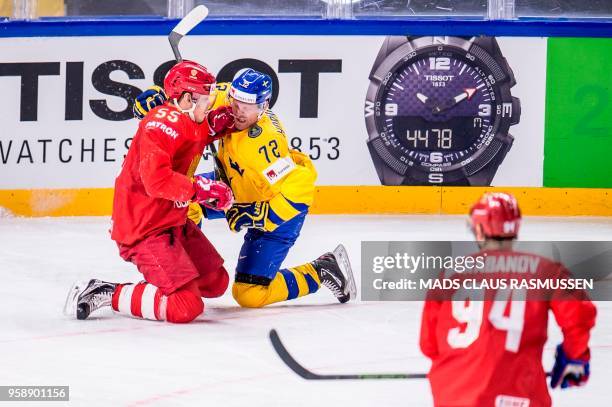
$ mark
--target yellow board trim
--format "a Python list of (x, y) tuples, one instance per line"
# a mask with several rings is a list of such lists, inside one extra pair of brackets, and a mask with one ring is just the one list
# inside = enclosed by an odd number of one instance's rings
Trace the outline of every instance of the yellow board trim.
[(316, 186), (314, 202), (310, 212), (318, 214), (430, 214), (439, 213), (441, 202), (441, 187), (394, 187), (372, 186)]
[[(64, 0), (43, 0), (38, 2), (36, 16), (38, 17), (61, 16), (65, 16), (65, 9)], [(13, 13), (13, 0), (4, 0), (0, 2), (0, 16), (5, 16), (10, 17)]]
[[(470, 207), (484, 191), (501, 191), (513, 193), (519, 201), (523, 214), (542, 216), (612, 216), (612, 189), (572, 188), (503, 187), (396, 187), (372, 186), (321, 186), (316, 188), (314, 202), (310, 213), (319, 214), (466, 214)], [(0, 190), (0, 206), (19, 216), (109, 216), (112, 210), (113, 188), (92, 188), (85, 189)]]
[(26, 190), (0, 190), (0, 207), (4, 207), (15, 215), (39, 217), (46, 216), (108, 216), (112, 213), (113, 188), (94, 188), (90, 189), (48, 189)]

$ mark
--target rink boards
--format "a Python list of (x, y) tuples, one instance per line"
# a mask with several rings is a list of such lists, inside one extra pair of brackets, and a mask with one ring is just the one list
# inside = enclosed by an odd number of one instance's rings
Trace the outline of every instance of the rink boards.
[[(465, 214), (484, 191), (502, 191), (514, 193), (519, 200), (523, 214), (539, 216), (612, 216), (611, 193), (610, 189), (578, 188), (498, 187), (414, 187), (366, 186), (317, 186), (315, 193), (315, 200), (310, 212), (316, 214)], [(4, 207), (14, 215), (38, 217), (43, 216), (107, 216), (112, 213), (113, 188), (98, 188), (96, 189), (47, 189), (25, 190), (0, 190), (0, 217)]]
[[(285, 126), (290, 145), (310, 155), (319, 173), (314, 213), (461, 213), (487, 187), (399, 187), (382, 185), (367, 146), (366, 119), (373, 109), (366, 101), (372, 67), (385, 38), (403, 31), (423, 35), (441, 35), (439, 42), (469, 32), (494, 36), (517, 79), (511, 95), (520, 99), (521, 120), (509, 128), (515, 142), (492, 178), (491, 189), (517, 192), (526, 214), (549, 215), (612, 215), (612, 201), (607, 190), (612, 187), (612, 168), (607, 160), (612, 148), (612, 68), (612, 40), (608, 38), (579, 38), (578, 35), (609, 36), (601, 24), (597, 33), (589, 25), (565, 26), (528, 24), (524, 22), (491, 24), (455, 23), (366, 24), (361, 32), (356, 22), (333, 23), (285, 21), (238, 26), (231, 22), (204, 24), (182, 42), (182, 54), (205, 63), (223, 82), (244, 66), (254, 66), (271, 74), (275, 88), (273, 108)], [(131, 114), (130, 100), (153, 82), (160, 82), (171, 63), (171, 52), (163, 33), (168, 23), (152, 22), (147, 31), (143, 22), (126, 21), (106, 24), (80, 21), (70, 26), (50, 22), (5, 24), (0, 32), (0, 85), (11, 96), (0, 100), (3, 122), (0, 150), (0, 205), (16, 214), (30, 216), (101, 215), (111, 214), (112, 186), (137, 125)], [(210, 169), (210, 157), (205, 156), (199, 170)], [(316, 25), (318, 35), (307, 35), (308, 27)]]

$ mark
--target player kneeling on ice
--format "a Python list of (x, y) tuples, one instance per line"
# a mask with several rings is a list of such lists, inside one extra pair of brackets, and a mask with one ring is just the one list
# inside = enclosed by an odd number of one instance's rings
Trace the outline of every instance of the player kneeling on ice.
[[(213, 107), (230, 106), (235, 118), (235, 129), (220, 139), (217, 160), (219, 178), (226, 180), (232, 189), (236, 203), (221, 216), (226, 218), (230, 229), (235, 232), (246, 229), (243, 245), (240, 252), (232, 292), (237, 302), (243, 307), (262, 307), (270, 304), (295, 298), (316, 292), (321, 284), (329, 288), (342, 304), (356, 297), (356, 289), (347, 253), (342, 245), (311, 262), (291, 268), (281, 269), (281, 265), (297, 239), (313, 200), (316, 176), (316, 171), (310, 159), (300, 152), (289, 148), (284, 128), (275, 114), (268, 108), (272, 94), (272, 79), (267, 75), (252, 69), (244, 69), (237, 73), (232, 83), (218, 83), (215, 87)], [(190, 217), (197, 223), (202, 219), (202, 211), (198, 205), (191, 205)], [(204, 207), (205, 216), (211, 218), (218, 217), (219, 212)], [(214, 174), (208, 174), (208, 178), (214, 178)]]
[(268, 108), (272, 94), (272, 81), (269, 76), (252, 69), (239, 71), (232, 83), (219, 86), (217, 97), (217, 104), (229, 103), (235, 118), (235, 130), (220, 140), (218, 157), (237, 202), (225, 213), (230, 229), (236, 232), (247, 229), (239, 256), (232, 292), (237, 302), (243, 307), (260, 307), (273, 303), (291, 299), (316, 292), (321, 283), (330, 289), (341, 303), (346, 302), (355, 297), (356, 289), (346, 251), (341, 244), (333, 253), (327, 253), (312, 262), (286, 269), (279, 268), (298, 237), (314, 195), (316, 172), (311, 160), (304, 154), (296, 150), (289, 149), (285, 131), (277, 116)]
[[(551, 405), (551, 399), (547, 389), (545, 372), (542, 365), (542, 351), (547, 338), (548, 314), (551, 310), (563, 334), (563, 343), (558, 345), (555, 362), (551, 376), (551, 387), (566, 387), (584, 384), (588, 380), (590, 354), (588, 344), (590, 332), (595, 323), (596, 310), (584, 291), (574, 292), (568, 297), (566, 293), (556, 291), (544, 299), (535, 297), (533, 293), (520, 290), (487, 290), (479, 300), (472, 299), (479, 293), (453, 292), (451, 301), (427, 300), (423, 311), (420, 342), (423, 353), (433, 360), (429, 376), (435, 406), (445, 406), (538, 407)], [(502, 193), (486, 193), (470, 210), (470, 224), (481, 251), (473, 256), (487, 255), (485, 264), (496, 264), (495, 270), (485, 270), (481, 273), (471, 273), (467, 278), (476, 278), (475, 274), (485, 275), (488, 279), (513, 273), (512, 277), (529, 278), (525, 273), (515, 273), (510, 269), (500, 269), (499, 264), (505, 264), (509, 267), (517, 262), (501, 262), (496, 259), (507, 260), (513, 256), (528, 256), (537, 267), (534, 275), (561, 277), (570, 273), (563, 265), (538, 255), (513, 251), (513, 242), (517, 238), (521, 217), (517, 202), (513, 196)]]
[[(122, 258), (135, 264), (144, 277), (144, 281), (137, 284), (116, 284), (93, 279), (86, 283), (75, 283), (66, 300), (65, 312), (83, 320), (99, 307), (110, 306), (119, 313), (143, 318), (180, 323), (190, 322), (204, 311), (202, 297), (209, 298), (221, 296), (227, 289), (229, 278), (221, 257), (199, 228), (187, 216), (189, 202), (197, 202), (214, 209), (228, 209), (234, 200), (230, 189), (225, 183), (192, 176), (206, 145), (233, 126), (233, 118), (227, 106), (209, 112), (208, 96), (215, 77), (199, 64), (189, 61), (184, 61), (172, 67), (164, 79), (164, 88), (171, 100), (154, 108), (140, 124), (115, 183), (111, 237), (117, 242)], [(165, 96), (161, 90), (151, 89), (145, 97), (147, 108), (152, 104), (163, 102)], [(144, 113), (144, 108), (140, 105), (135, 108), (136, 113)]]

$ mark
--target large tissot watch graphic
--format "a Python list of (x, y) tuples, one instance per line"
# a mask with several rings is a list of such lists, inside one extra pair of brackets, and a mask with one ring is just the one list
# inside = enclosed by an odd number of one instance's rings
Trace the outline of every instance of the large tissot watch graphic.
[(516, 84), (513, 72), (502, 54), (495, 37), (474, 37), (470, 38), (425, 36), (419, 37), (394, 37), (386, 38), (370, 73), (370, 83), (365, 104), (365, 120), (369, 137), (367, 144), (382, 185), (489, 185), (514, 141), (508, 129), (519, 122), (521, 112), (519, 99), (511, 95), (511, 88)]

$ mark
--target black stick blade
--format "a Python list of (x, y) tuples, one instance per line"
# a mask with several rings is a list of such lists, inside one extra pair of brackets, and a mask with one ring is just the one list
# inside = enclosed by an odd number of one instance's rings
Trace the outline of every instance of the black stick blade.
[(276, 330), (272, 329), (269, 333), (269, 337), (276, 352), (284, 363), (299, 376), (307, 380), (348, 380), (371, 379), (423, 379), (428, 376), (425, 374), (406, 374), (402, 373), (398, 374), (335, 374), (323, 375), (312, 372), (305, 368), (293, 358), (283, 344)]
[(273, 347), (281, 359), (288, 367), (301, 377), (307, 380), (317, 380), (322, 379), (322, 376), (313, 373), (306, 369), (297, 362), (288, 352), (281, 341), (279, 336), (276, 330), (272, 329), (269, 333), (269, 337), (272, 343)]

